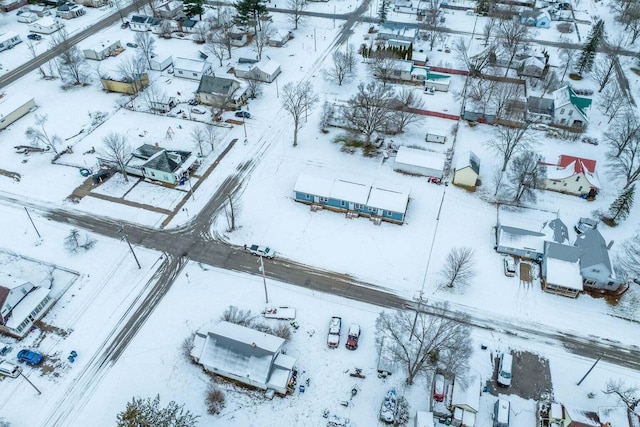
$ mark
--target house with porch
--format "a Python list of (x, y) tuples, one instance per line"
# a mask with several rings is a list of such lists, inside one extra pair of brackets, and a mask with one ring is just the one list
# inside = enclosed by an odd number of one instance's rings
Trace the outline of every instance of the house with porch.
[(545, 182), (545, 189), (571, 195), (580, 196), (596, 193), (601, 187), (598, 176), (596, 172), (596, 161), (588, 159), (565, 155), (561, 155), (557, 164), (547, 163), (541, 163), (546, 167), (547, 175)]
[(56, 16), (63, 19), (72, 19), (86, 15), (86, 9), (80, 5), (73, 3), (66, 3), (58, 6), (56, 12)]
[(588, 113), (592, 104), (592, 99), (580, 96), (575, 93), (571, 86), (567, 85), (553, 92), (554, 106), (554, 115), (553, 117), (554, 123), (563, 126), (567, 126), (581, 128), (585, 127), (588, 123)]
[[(518, 257), (531, 261), (541, 262), (543, 258), (545, 246), (545, 241), (551, 241), (560, 244), (569, 243), (568, 229), (564, 223), (558, 218), (545, 221), (532, 220), (524, 224), (507, 217), (506, 219), (499, 219), (496, 229), (496, 244), (495, 248), (497, 252)], [(504, 215), (501, 210), (498, 215)]]
[(547, 292), (569, 297), (576, 298), (583, 290), (583, 282), (579, 262), (579, 251), (577, 247), (548, 241), (545, 241), (544, 252), (541, 265), (542, 289)]
[(223, 321), (212, 327), (201, 329), (196, 333), (191, 351), (191, 357), (207, 371), (252, 387), (268, 391), (272, 390), (281, 395), (287, 394), (292, 377), (296, 359), (283, 353), (284, 339), (233, 323)]
[(50, 16), (46, 16), (28, 25), (29, 31), (36, 33), (45, 34), (51, 34), (59, 30), (66, 25), (57, 19)]
[(313, 210), (322, 209), (327, 209), (339, 212), (346, 212), (349, 217), (362, 216), (371, 218), (378, 223), (382, 220), (399, 224), (404, 222), (409, 199), (409, 188), (387, 184), (380, 184), (328, 178), (299, 175), (293, 190), (294, 200), (303, 203), (311, 205)]
[(49, 288), (42, 286), (37, 286), (28, 281), (10, 275), (6, 273), (0, 272), (0, 331), (7, 334), (18, 338), (22, 338), (28, 334), (33, 324), (43, 316), (53, 303)]
[(86, 49), (83, 49), (83, 53), (86, 59), (101, 61), (111, 56), (114, 56), (118, 53), (122, 52), (123, 48), (120, 40), (103, 40)]
[(612, 240), (608, 245), (604, 238), (597, 229), (593, 229), (580, 234), (573, 245), (579, 250), (580, 264), (580, 272), (582, 276), (584, 288), (588, 290), (619, 295), (626, 291), (628, 287), (628, 282), (623, 278), (618, 276), (615, 271), (608, 252), (613, 244)]
[(235, 77), (249, 79), (269, 83), (273, 82), (281, 72), (281, 68), (279, 62), (266, 58), (258, 62), (238, 62), (234, 67)]
[(246, 87), (237, 80), (233, 79), (204, 75), (196, 92), (196, 99), (202, 104), (215, 106), (221, 108), (227, 108), (234, 109), (244, 104), (247, 100)]
[[(134, 175), (173, 185), (179, 184), (182, 178), (186, 177), (196, 162), (196, 156), (189, 151), (169, 150), (148, 144), (144, 144), (135, 150), (125, 164), (125, 169), (128, 174)], [(104, 159), (99, 159), (101, 165), (111, 166), (117, 169), (117, 165)]]

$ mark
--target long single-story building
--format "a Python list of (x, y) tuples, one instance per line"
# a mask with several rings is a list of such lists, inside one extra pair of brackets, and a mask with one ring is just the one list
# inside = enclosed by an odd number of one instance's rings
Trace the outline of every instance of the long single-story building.
[(32, 283), (5, 273), (0, 273), (0, 331), (19, 338), (26, 336), (35, 322), (42, 318), (53, 302), (48, 288), (37, 286)]
[(284, 339), (249, 328), (228, 322), (222, 321), (210, 329), (206, 328), (197, 332), (190, 355), (197, 362), (203, 366), (205, 370), (250, 386), (265, 390), (273, 390), (282, 395), (286, 394), (292, 375), (296, 359), (290, 356), (285, 355), (283, 351)]
[(0, 130), (4, 129), (28, 113), (36, 107), (34, 98), (25, 94), (19, 93), (15, 95), (5, 96), (0, 99)]
[(103, 40), (86, 49), (83, 49), (83, 53), (86, 59), (101, 61), (108, 57), (113, 56), (119, 52), (123, 50), (120, 40), (108, 41), (110, 40)]
[(336, 179), (330, 179), (305, 175), (299, 175), (294, 188), (294, 200), (320, 208), (324, 208), (340, 212), (350, 212), (358, 216), (363, 216), (400, 224), (404, 222), (410, 193), (409, 189), (386, 184), (382, 185)]
[(441, 178), (443, 177), (445, 160), (443, 155), (418, 149), (401, 146), (398, 150), (394, 163), (393, 170), (410, 174)]

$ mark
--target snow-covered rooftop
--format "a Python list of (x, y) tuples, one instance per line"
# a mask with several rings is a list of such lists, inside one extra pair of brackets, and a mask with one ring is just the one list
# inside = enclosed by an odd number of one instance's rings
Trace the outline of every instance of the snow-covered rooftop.
[(396, 212), (405, 212), (409, 198), (410, 189), (402, 187), (391, 187), (385, 184), (383, 188), (374, 185), (371, 189), (367, 204), (368, 206)]
[(370, 184), (339, 179), (336, 179), (333, 184), (331, 191), (330, 197), (335, 199), (347, 201), (360, 204), (367, 204), (368, 199), (371, 187)]
[(548, 258), (546, 261), (547, 282), (564, 287), (581, 291), (583, 290), (582, 276), (581, 276), (579, 263), (566, 261), (552, 258)]
[(440, 154), (418, 149), (410, 148), (401, 145), (398, 150), (396, 157), (395, 162), (439, 170), (443, 170), (445, 161), (444, 156)]

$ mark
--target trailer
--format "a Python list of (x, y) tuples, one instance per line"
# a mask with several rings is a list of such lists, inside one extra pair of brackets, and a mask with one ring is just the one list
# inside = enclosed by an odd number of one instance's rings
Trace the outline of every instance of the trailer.
[(267, 307), (262, 313), (265, 318), (281, 320), (294, 320), (296, 317), (296, 312), (295, 308), (285, 307)]

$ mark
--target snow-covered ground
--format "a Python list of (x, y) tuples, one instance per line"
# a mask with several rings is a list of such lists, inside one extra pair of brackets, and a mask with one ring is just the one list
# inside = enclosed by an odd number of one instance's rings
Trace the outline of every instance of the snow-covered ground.
[[(237, 143), (171, 221), (169, 228), (183, 224), (199, 211), (220, 184), (240, 164), (259, 155), (259, 162), (242, 189), (236, 231), (228, 232), (223, 218), (216, 222), (214, 232), (233, 244), (268, 243), (283, 258), (350, 275), (411, 299), (422, 291), (429, 302), (448, 301), (458, 309), (538, 327), (606, 338), (626, 344), (636, 344), (638, 312), (630, 301), (638, 301), (637, 289), (632, 287), (617, 306), (583, 294), (575, 300), (552, 295), (503, 275), (501, 257), (492, 249), (497, 207), (488, 202), (498, 158), (483, 144), (493, 136), (491, 126), (459, 124), (453, 147), (455, 121), (426, 117), (392, 139), (395, 145), (419, 146), (440, 153), (455, 147), (453, 160), (470, 149), (481, 158), (480, 187), (472, 193), (454, 186), (436, 186), (419, 177), (406, 176), (392, 171), (393, 161), (342, 152), (334, 139), (344, 131), (333, 128), (326, 135), (319, 131), (319, 113), (322, 102), (348, 99), (359, 83), (372, 77), (366, 63), (358, 63), (357, 77), (339, 87), (326, 79), (322, 70), (329, 66), (333, 40), (343, 21), (309, 17), (283, 49), (268, 48), (266, 54), (283, 65), (277, 84), (263, 85), (262, 97), (249, 103), (251, 119), (246, 120), (247, 144)], [(144, 143), (182, 150), (196, 150), (190, 134), (198, 122), (121, 109), (124, 96), (104, 93), (96, 80), (89, 87), (62, 89), (59, 81), (44, 81), (35, 72), (2, 90), (9, 95), (24, 92), (35, 96), (39, 114), (48, 115), (47, 128), (67, 140), (74, 150), (51, 165), (51, 154), (18, 155), (12, 147), (25, 143), (24, 131), (35, 123), (33, 112), (0, 133), (0, 168), (21, 174), (19, 183), (0, 175), (0, 219), (5, 226), (0, 236), (0, 248), (72, 271), (79, 276), (43, 320), (60, 331), (35, 331), (14, 348), (11, 358), (19, 348), (37, 346), (55, 368), (50, 373), (26, 367), (25, 374), (43, 392), (40, 396), (22, 379), (1, 381), (0, 415), (17, 427), (41, 425), (120, 324), (127, 312), (138, 304), (162, 255), (136, 247), (143, 269), (138, 270), (124, 242), (93, 236), (99, 242), (90, 252), (71, 256), (62, 247), (70, 228), (39, 216), (37, 207), (62, 207), (157, 227), (168, 215), (88, 196), (75, 205), (65, 200), (84, 180), (77, 168), (95, 168), (104, 136), (111, 131), (125, 134), (134, 148)], [(287, 344), (287, 354), (297, 357), (301, 380), (310, 379), (310, 387), (284, 399), (264, 400), (262, 394), (223, 384), (228, 404), (219, 417), (207, 416), (203, 398), (211, 379), (185, 357), (181, 343), (197, 329), (217, 320), (229, 304), (258, 313), (264, 308), (261, 277), (238, 274), (189, 263), (123, 355), (73, 408), (67, 425), (113, 425), (115, 416), (133, 396), (149, 397), (159, 393), (164, 403), (174, 399), (202, 417), (200, 425), (248, 426), (325, 425), (323, 410), (349, 417), (356, 426), (377, 425), (377, 413), (386, 391), (395, 386), (409, 401), (413, 412), (428, 409), (428, 378), (421, 378), (413, 387), (406, 387), (401, 373), (382, 380), (376, 377), (375, 321), (380, 308), (268, 280), (270, 305), (296, 306), (300, 327)], [(506, 350), (531, 351), (549, 359), (555, 399), (587, 410), (618, 403), (600, 392), (609, 378), (624, 378), (628, 384), (640, 382), (640, 373), (601, 362), (580, 386), (574, 385), (594, 362), (568, 353), (555, 343), (537, 343), (476, 329), (470, 375), (486, 381), (494, 373), (490, 356)], [(292, 200), (293, 186), (299, 174), (383, 182), (412, 188), (405, 225), (375, 224), (363, 218), (350, 219), (329, 211), (314, 212)], [(621, 186), (616, 180), (602, 179), (603, 189), (595, 202), (549, 192), (541, 194), (534, 212), (526, 209), (513, 214), (523, 218), (560, 217), (570, 229), (578, 218), (608, 207)], [(91, 191), (172, 211), (187, 194), (187, 188), (170, 189), (147, 182), (125, 182), (118, 175)], [(311, 79), (320, 102), (299, 133), (299, 146), (292, 147), (292, 123), (278, 100), (285, 83)], [(474, 249), (476, 273), (468, 287), (443, 291), (439, 272), (451, 247), (468, 246)], [(535, 149), (550, 162), (563, 153), (597, 159), (600, 176), (606, 178), (605, 147), (551, 139), (537, 133)], [(326, 331), (330, 315), (341, 315), (344, 329), (352, 322), (362, 325), (361, 345), (355, 352), (325, 347)], [(154, 86), (184, 103), (192, 98), (199, 82), (178, 79), (166, 73), (150, 72)], [(201, 47), (188, 40), (157, 40), (157, 54), (197, 58)], [(203, 172), (233, 140), (244, 141), (245, 127), (219, 128), (219, 142), (203, 161)], [(615, 228), (600, 225), (604, 238), (615, 241), (613, 253), (635, 229), (640, 214), (636, 205), (628, 221)], [(535, 403), (510, 395), (515, 426), (532, 425)], [(458, 114), (459, 104), (452, 94), (424, 95), (427, 109)], [(453, 45), (452, 35), (429, 54), (431, 65), (461, 67), (454, 54), (442, 51), (443, 44)], [(459, 11), (447, 15), (447, 24), (466, 32), (484, 20)], [(27, 60), (24, 43), (1, 55), (4, 72)], [(124, 42), (133, 40), (133, 32), (115, 26), (83, 42), (89, 45), (109, 35)], [(310, 10), (345, 13), (355, 8), (356, 2), (311, 3)], [(477, 426), (489, 425), (494, 396), (483, 393)], [(446, 145), (425, 143), (425, 129), (445, 129), (450, 136)], [(601, 138), (607, 120), (593, 107), (589, 134)], [(1, 269), (36, 280), (43, 267), (34, 268), (33, 277), (6, 256)], [(238, 50), (215, 72), (224, 76), (238, 57), (255, 54), (250, 46)], [(16, 199), (33, 208), (32, 217), (43, 239), (38, 239), (23, 209), (6, 199)], [(108, 112), (107, 121), (91, 132), (90, 112)], [(106, 11), (91, 11), (88, 16), (68, 22), (77, 30)], [(369, 25), (356, 24), (350, 42), (359, 46)], [(104, 61), (104, 70), (116, 70), (118, 61), (134, 52), (128, 48), (121, 56)], [(16, 27), (14, 11), (0, 18), (7, 30)], [(348, 399), (355, 384), (360, 389), (347, 408), (338, 403)], [(347, 375), (355, 367), (363, 368), (364, 381)], [(291, 26), (283, 15), (273, 14), (276, 25)], [(558, 32), (552, 27), (540, 39), (555, 40)], [(390, 20), (415, 19), (411, 15), (391, 13)], [(80, 353), (74, 364), (65, 362), (70, 350)], [(464, 80), (454, 76), (451, 88), (461, 90)], [(638, 81), (629, 75), (633, 93), (638, 96)], [(596, 86), (586, 78), (579, 87)]]

